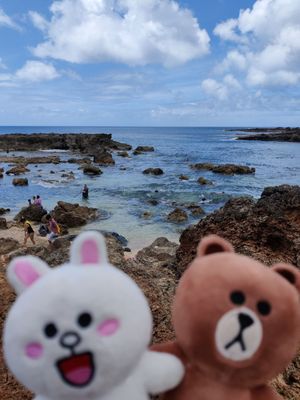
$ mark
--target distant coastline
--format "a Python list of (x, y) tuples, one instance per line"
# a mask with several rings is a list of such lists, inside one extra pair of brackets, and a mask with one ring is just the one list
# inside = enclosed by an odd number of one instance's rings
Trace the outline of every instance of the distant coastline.
[(300, 142), (300, 128), (297, 127), (295, 128), (286, 127), (288, 128), (277, 127), (279, 128), (254, 128), (236, 129), (232, 129), (226, 130), (232, 132), (243, 132), (256, 133), (255, 135), (239, 136), (235, 139), (240, 140), (252, 140), (267, 141), (290, 142)]

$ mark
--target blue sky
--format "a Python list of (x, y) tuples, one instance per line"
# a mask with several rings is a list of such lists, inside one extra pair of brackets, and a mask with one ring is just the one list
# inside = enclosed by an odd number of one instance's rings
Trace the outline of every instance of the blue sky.
[(40, 125), (213, 126), (299, 126), (300, 106), (300, 0), (42, 0), (0, 0), (0, 125)]

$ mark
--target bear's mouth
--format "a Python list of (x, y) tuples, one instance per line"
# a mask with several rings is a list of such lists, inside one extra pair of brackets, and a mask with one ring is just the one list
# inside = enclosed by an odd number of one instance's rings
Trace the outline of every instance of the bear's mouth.
[(93, 380), (95, 369), (93, 355), (91, 352), (86, 352), (79, 354), (73, 354), (69, 357), (61, 359), (57, 361), (56, 366), (63, 380), (68, 384), (75, 387), (83, 387), (88, 385)]

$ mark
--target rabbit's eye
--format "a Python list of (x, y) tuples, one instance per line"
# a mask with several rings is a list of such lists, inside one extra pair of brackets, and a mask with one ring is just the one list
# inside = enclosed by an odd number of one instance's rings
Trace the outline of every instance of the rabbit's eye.
[(78, 325), (84, 328), (89, 327), (92, 322), (92, 317), (90, 313), (86, 312), (80, 314), (77, 320)]

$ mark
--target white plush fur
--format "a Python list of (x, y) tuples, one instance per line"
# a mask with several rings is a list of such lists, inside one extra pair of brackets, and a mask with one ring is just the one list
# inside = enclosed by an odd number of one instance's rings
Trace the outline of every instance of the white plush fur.
[[(175, 387), (183, 377), (183, 368), (181, 362), (172, 355), (152, 352), (147, 350), (151, 338), (152, 320), (148, 304), (140, 289), (126, 274), (109, 264), (106, 255), (106, 250), (103, 237), (94, 231), (81, 234), (74, 242), (71, 251), (71, 263), (52, 269), (36, 257), (24, 257), (13, 260), (8, 268), (8, 279), (19, 295), (8, 316), (4, 331), (4, 351), (7, 364), (18, 380), (36, 394), (35, 400), (148, 400), (150, 394), (157, 394)], [(88, 353), (92, 355), (95, 365), (93, 378), (79, 386), (63, 379), (56, 364), (61, 359)], [(78, 323), (79, 316), (88, 313), (92, 318), (90, 325), (83, 327)], [(101, 328), (104, 321), (117, 321), (118, 328), (112, 333), (107, 333), (111, 324), (106, 324), (106, 330)], [(58, 331), (51, 337), (45, 336), (45, 327), (54, 324)], [(70, 380), (85, 379), (85, 371), (75, 369), (75, 373)], [(37, 347), (42, 350), (42, 354), (28, 357), (27, 350), (29, 344), (34, 355)], [(90, 260), (98, 263), (85, 263)]]

